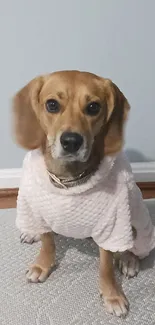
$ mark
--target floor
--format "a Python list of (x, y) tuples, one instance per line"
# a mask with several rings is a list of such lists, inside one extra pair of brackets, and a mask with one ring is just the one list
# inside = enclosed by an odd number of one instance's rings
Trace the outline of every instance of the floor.
[[(151, 253), (150, 257), (143, 261), (141, 267), (141, 271), (137, 278), (129, 280), (122, 278), (123, 288), (130, 302), (130, 310), (129, 314), (125, 320), (119, 319), (106, 313), (101, 299), (98, 293), (98, 250), (95, 244), (89, 239), (83, 241), (64, 238), (56, 235), (57, 257), (57, 268), (45, 283), (41, 284), (28, 284), (25, 279), (25, 273), (28, 264), (32, 262), (39, 248), (39, 243), (31, 245), (20, 244), (19, 235), (15, 227), (15, 221), (16, 209), (10, 209), (8, 210), (0, 210), (0, 288), (0, 325), (81, 325), (97, 325), (101, 324), (108, 325), (115, 325), (119, 324), (132, 325), (155, 325), (155, 252)], [(154, 223), (155, 221), (155, 203), (150, 200), (149, 207)]]

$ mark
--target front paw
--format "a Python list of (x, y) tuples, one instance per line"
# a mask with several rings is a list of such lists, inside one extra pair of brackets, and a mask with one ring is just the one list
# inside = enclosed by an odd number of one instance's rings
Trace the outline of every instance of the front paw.
[(20, 238), (21, 243), (34, 244), (32, 243), (40, 241), (40, 236), (38, 235), (33, 236), (27, 233), (21, 233)]
[(27, 272), (26, 273), (26, 278), (28, 282), (37, 283), (41, 283), (45, 281), (46, 281), (46, 280), (49, 276), (52, 270), (52, 267), (48, 268), (44, 268), (41, 266), (36, 264), (31, 266), (30, 266)]
[[(108, 313), (115, 315), (119, 317), (125, 317), (127, 315), (129, 308), (129, 304), (127, 300), (127, 299), (123, 293), (119, 292), (118, 292), (114, 294), (109, 295), (111, 296), (105, 296), (104, 294), (103, 298), (105, 307)], [(102, 296), (102, 292), (100, 292), (101, 294)]]
[(137, 275), (139, 272), (140, 267), (140, 263), (139, 258), (132, 253), (127, 251), (121, 254), (120, 255), (118, 265), (121, 272), (125, 277), (130, 278), (137, 276)]

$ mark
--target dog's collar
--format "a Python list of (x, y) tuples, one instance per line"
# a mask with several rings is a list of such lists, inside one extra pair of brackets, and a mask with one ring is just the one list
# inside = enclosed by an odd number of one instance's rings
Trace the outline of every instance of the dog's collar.
[(72, 187), (86, 183), (93, 174), (94, 174), (95, 170), (87, 171), (85, 171), (80, 174), (75, 178), (63, 179), (58, 178), (56, 175), (47, 170), (47, 172), (50, 178), (50, 180), (53, 184), (55, 186), (62, 189), (67, 189), (71, 187)]

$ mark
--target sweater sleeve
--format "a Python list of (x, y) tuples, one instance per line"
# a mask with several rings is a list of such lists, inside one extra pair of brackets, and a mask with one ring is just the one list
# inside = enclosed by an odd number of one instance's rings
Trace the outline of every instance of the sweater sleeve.
[(19, 193), (17, 201), (17, 208), (16, 225), (18, 229), (19, 229), (21, 233), (25, 233), (29, 234), (33, 236), (40, 235), (44, 233), (51, 232), (51, 229), (47, 224), (40, 213), (38, 213), (36, 214), (33, 208), (29, 203), (26, 197), (26, 196), (23, 195), (22, 190), (20, 190)]
[(37, 231), (38, 230), (34, 228), (34, 214), (33, 214), (25, 196), (23, 194), (22, 196), (22, 191), (20, 188), (17, 201), (17, 208), (16, 225), (18, 229), (19, 229), (21, 233), (26, 233), (30, 234), (34, 236), (38, 234)]
[(130, 199), (131, 215), (131, 222), (136, 231), (136, 237), (135, 239), (133, 248), (131, 250), (133, 253), (141, 258), (143, 258), (149, 255), (150, 251), (155, 248), (155, 228), (152, 223), (151, 216), (150, 218), (149, 212), (145, 203), (143, 200), (142, 195), (140, 190), (133, 179), (130, 179), (129, 186)]
[(131, 222), (131, 218), (129, 202), (129, 195), (127, 186), (124, 183), (119, 189), (117, 194), (113, 200), (111, 206), (108, 210), (108, 221), (106, 225), (104, 223), (104, 216), (102, 223), (100, 222), (97, 227), (93, 237), (94, 241), (96, 242), (98, 246), (106, 250), (113, 252), (123, 252), (132, 249), (133, 245), (133, 235)]
[(140, 190), (136, 184), (132, 170), (128, 160), (124, 156), (123, 160), (125, 181), (128, 189), (128, 196), (130, 211), (131, 219), (131, 223), (132, 227), (136, 230), (136, 238), (134, 239), (134, 243), (132, 248), (131, 249), (132, 252), (140, 258), (142, 258), (146, 257), (155, 246), (155, 228), (152, 223), (151, 216), (150, 218), (149, 212), (144, 201)]
[[(44, 219), (42, 213), (37, 209), (36, 208), (36, 204), (37, 200), (34, 196), (35, 191), (33, 187), (33, 178), (31, 164), (31, 152), (28, 152), (24, 160), (23, 165), (22, 177), (17, 200), (17, 208), (16, 225), (19, 230), (23, 233), (27, 233), (33, 236), (40, 235), (44, 233), (52, 231), (51, 230), (51, 229), (47, 224)], [(32, 203), (32, 197), (34, 201)]]

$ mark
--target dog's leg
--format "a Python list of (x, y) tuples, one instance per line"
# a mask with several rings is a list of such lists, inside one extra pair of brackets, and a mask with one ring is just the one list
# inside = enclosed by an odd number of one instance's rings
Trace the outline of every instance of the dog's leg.
[(113, 254), (110, 252), (100, 248), (100, 293), (103, 297), (105, 306), (106, 308), (109, 313), (114, 314), (118, 316), (125, 316), (127, 313), (129, 304), (124, 294), (121, 289), (116, 282), (115, 278), (113, 262)]
[(127, 251), (123, 253), (119, 253), (117, 257), (116, 258), (116, 263), (118, 266), (118, 267), (122, 273), (124, 275), (128, 278), (133, 278), (131, 277), (137, 276), (138, 273), (140, 268), (140, 263), (139, 258), (132, 253), (132, 252)]
[(42, 235), (41, 236), (41, 240), (42, 244), (39, 255), (38, 256), (34, 264), (30, 266), (26, 274), (26, 277), (29, 282), (33, 282), (35, 283), (40, 282), (44, 282), (50, 274), (52, 269), (53, 266), (54, 268), (55, 262), (55, 248), (54, 237), (53, 233), (46, 233)]

